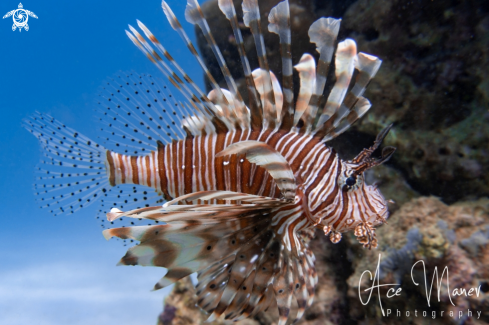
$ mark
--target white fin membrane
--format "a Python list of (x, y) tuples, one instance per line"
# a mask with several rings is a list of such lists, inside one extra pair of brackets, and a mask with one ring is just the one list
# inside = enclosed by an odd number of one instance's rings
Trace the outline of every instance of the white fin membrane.
[[(105, 81), (98, 101), (97, 118), (101, 125), (100, 137), (107, 148), (118, 153), (137, 156), (145, 155), (157, 149), (157, 140), (165, 144), (185, 137), (182, 127), (183, 121), (192, 115), (183, 106), (162, 81), (149, 75), (123, 72)], [(100, 210), (97, 216), (103, 228), (108, 228), (157, 224), (158, 222), (146, 220), (121, 218), (111, 221), (107, 221), (106, 214), (113, 208), (124, 210), (130, 210), (153, 206), (162, 205), (165, 201), (162, 194), (147, 186), (131, 184), (123, 184), (112, 187), (102, 195)]]
[(109, 187), (105, 169), (105, 148), (101, 146), (46, 114), (37, 113), (23, 120), (23, 126), (39, 139), (43, 155), (37, 169), (37, 175), (34, 190), (41, 207), (49, 209), (54, 215), (73, 213), (95, 202)]
[(101, 205), (97, 217), (104, 228), (154, 224), (158, 222), (145, 220), (141, 222), (137, 219), (106, 221), (106, 215), (113, 207), (128, 210), (164, 204), (163, 195), (150, 188), (140, 185), (124, 184), (113, 187), (109, 184), (105, 165), (106, 149), (128, 155), (144, 155), (157, 148), (157, 140), (165, 144), (186, 137), (181, 123), (193, 115), (170, 92), (163, 82), (148, 75), (122, 72), (105, 82), (97, 102), (96, 117), (100, 127), (99, 139), (100, 145), (70, 128), (46, 114), (37, 113), (23, 120), (23, 126), (39, 139), (44, 155), (38, 167), (36, 183), (34, 187), (41, 207), (49, 209), (54, 215), (74, 213), (98, 200)]
[(185, 136), (181, 127), (183, 118), (188, 116), (170, 92), (164, 83), (148, 75), (138, 75), (131, 73), (121, 73), (105, 82), (98, 101), (97, 119), (101, 125), (101, 132), (99, 137), (103, 140), (103, 144), (106, 148), (123, 154), (142, 155), (156, 149), (158, 140), (166, 144), (174, 140), (178, 140)]

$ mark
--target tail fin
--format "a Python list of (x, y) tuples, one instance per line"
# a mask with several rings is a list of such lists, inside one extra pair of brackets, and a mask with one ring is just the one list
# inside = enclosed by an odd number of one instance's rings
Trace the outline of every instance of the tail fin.
[(38, 176), (34, 185), (35, 193), (42, 208), (49, 208), (54, 215), (65, 214), (70, 214), (93, 203), (110, 187), (106, 176), (105, 157), (106, 149), (46, 114), (37, 113), (23, 120), (23, 126), (38, 138), (44, 155), (37, 169)]

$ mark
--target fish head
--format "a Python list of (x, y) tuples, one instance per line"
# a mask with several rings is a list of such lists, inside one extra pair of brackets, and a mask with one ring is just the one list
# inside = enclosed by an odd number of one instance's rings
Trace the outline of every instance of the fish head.
[(389, 215), (387, 202), (382, 194), (376, 185), (368, 185), (365, 180), (365, 171), (381, 164), (387, 161), (392, 156), (396, 149), (390, 146), (384, 147), (380, 158), (373, 158), (372, 154), (380, 145), (392, 126), (392, 124), (379, 133), (373, 145), (369, 148), (363, 150), (354, 159), (347, 161), (343, 161), (337, 180), (338, 191), (334, 206), (327, 216), (321, 223), (324, 228), (325, 234), (329, 234), (331, 240), (335, 243), (341, 239), (341, 232), (354, 231), (358, 239), (364, 246), (369, 248), (377, 246), (374, 227), (385, 222)]
[(345, 221), (339, 223), (337, 228), (345, 229), (345, 231), (352, 230), (359, 224), (368, 223), (374, 226), (381, 224), (388, 218), (389, 214), (386, 200), (378, 188), (376, 184), (367, 184), (364, 173), (365, 172), (357, 173), (356, 170), (357, 165), (350, 162), (343, 162), (343, 170), (338, 177), (337, 181), (339, 188), (338, 195), (344, 207), (341, 211), (342, 215), (337, 217), (341, 220)]
[(382, 164), (389, 160), (397, 149), (391, 146), (384, 147), (381, 152), (381, 157), (377, 159), (371, 156), (380, 146), (392, 127), (391, 123), (378, 134), (374, 143), (371, 147), (363, 150), (353, 159), (345, 163), (343, 171), (338, 180), (339, 185), (342, 191), (348, 193), (348, 195), (356, 197), (359, 203), (357, 205), (361, 202), (369, 207), (365, 211), (366, 217), (365, 219), (375, 224), (374, 220), (385, 221), (388, 215), (387, 203), (380, 191), (375, 184), (371, 185), (366, 184), (364, 174), (366, 170)]

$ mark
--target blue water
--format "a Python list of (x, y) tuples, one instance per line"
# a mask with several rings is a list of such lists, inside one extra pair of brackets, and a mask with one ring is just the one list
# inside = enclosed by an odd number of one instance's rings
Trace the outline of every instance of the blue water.
[[(0, 163), (1, 182), (0, 191), (1, 212), (0, 221), (0, 324), (151, 324), (156, 322), (156, 317), (162, 309), (164, 291), (150, 292), (154, 284), (164, 273), (164, 269), (114, 266), (126, 250), (118, 243), (105, 241), (95, 217), (96, 204), (68, 217), (53, 217), (48, 211), (39, 209), (33, 195), (34, 169), (41, 153), (36, 139), (20, 126), (21, 120), (35, 111), (48, 113), (89, 137), (96, 139), (93, 111), (98, 90), (104, 79), (122, 70), (161, 75), (130, 41), (124, 33), (128, 23), (136, 26), (136, 18), (145, 23), (196, 81), (202, 85), (200, 70), (164, 17), (159, 0), (147, 1), (23, 1), (24, 8), (35, 13), (39, 19), (29, 18), (30, 31), (12, 32), (12, 17), (0, 20), (0, 107), (2, 114), (0, 121), (1, 148)], [(184, 22), (185, 1), (168, 1), (179, 19)], [(0, 3), (0, 16), (18, 7), (18, 1), (7, 0)], [(187, 33), (193, 37), (193, 27), (184, 23)]]

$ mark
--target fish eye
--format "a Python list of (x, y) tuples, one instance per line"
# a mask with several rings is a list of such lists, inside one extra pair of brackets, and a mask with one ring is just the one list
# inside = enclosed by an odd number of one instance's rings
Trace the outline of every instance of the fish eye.
[(356, 181), (356, 178), (352, 176), (348, 177), (345, 181), (345, 183), (347, 186), (351, 186), (355, 185)]
[(354, 191), (361, 187), (363, 183), (363, 175), (359, 174), (357, 174), (352, 170), (348, 170), (340, 176), (338, 180), (339, 184), (343, 191)]

